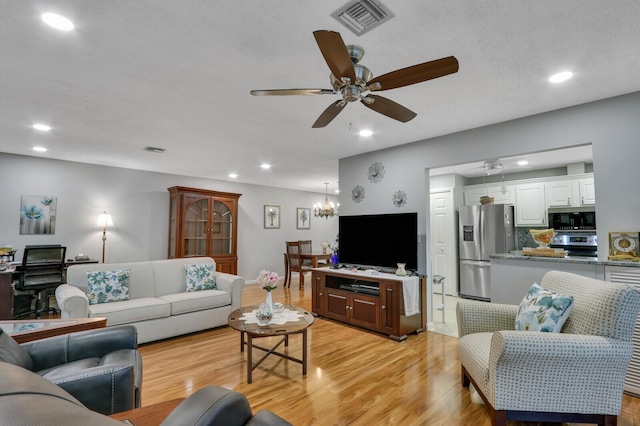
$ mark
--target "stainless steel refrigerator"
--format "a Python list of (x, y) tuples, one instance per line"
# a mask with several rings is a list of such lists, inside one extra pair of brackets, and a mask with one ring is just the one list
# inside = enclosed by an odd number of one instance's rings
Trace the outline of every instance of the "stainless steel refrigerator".
[(460, 296), (465, 298), (490, 301), (490, 255), (498, 253), (507, 253), (514, 249), (515, 245), (514, 230), (514, 209), (512, 205), (489, 204), (485, 205), (461, 207), (459, 213), (459, 247), (460, 269)]

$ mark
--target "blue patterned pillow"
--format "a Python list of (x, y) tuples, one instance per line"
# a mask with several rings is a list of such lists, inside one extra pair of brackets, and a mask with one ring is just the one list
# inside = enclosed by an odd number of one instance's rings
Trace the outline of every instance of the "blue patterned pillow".
[(569, 315), (573, 305), (574, 296), (559, 295), (543, 288), (536, 283), (534, 283), (521, 302), (516, 318), (515, 329), (521, 331), (560, 332)]
[(129, 300), (129, 289), (130, 269), (125, 270), (103, 271), (87, 271), (87, 275), (89, 294), (88, 293), (89, 305), (119, 301)]
[(215, 270), (215, 264), (201, 264), (199, 265), (184, 265), (186, 274), (186, 292), (215, 289), (217, 288), (215, 278), (213, 274)]

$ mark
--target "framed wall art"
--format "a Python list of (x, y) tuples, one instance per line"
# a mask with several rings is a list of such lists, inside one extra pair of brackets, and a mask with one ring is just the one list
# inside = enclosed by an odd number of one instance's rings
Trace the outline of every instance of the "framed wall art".
[(280, 229), (280, 206), (272, 205), (264, 205), (264, 229)]
[(56, 215), (57, 205), (57, 197), (45, 195), (24, 195), (21, 197), (20, 230), (20, 234), (55, 234)]
[(310, 225), (311, 209), (309, 208), (296, 208), (296, 217), (297, 229), (310, 229)]

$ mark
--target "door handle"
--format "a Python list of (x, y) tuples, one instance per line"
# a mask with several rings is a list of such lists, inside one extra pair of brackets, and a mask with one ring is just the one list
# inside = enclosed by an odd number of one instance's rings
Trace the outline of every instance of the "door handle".
[(477, 266), (484, 267), (490, 267), (490, 264), (491, 263), (487, 262), (467, 261), (469, 260), (465, 261), (462, 261), (462, 264), (467, 265)]

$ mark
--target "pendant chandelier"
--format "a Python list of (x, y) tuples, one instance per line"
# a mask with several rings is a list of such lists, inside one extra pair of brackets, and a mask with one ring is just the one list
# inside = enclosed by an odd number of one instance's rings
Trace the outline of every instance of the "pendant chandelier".
[(328, 197), (328, 183), (325, 183), (325, 201), (323, 206), (319, 203), (314, 204), (314, 213), (315, 217), (324, 217), (326, 218), (336, 216), (338, 215), (339, 205), (334, 206), (333, 202), (329, 202)]

